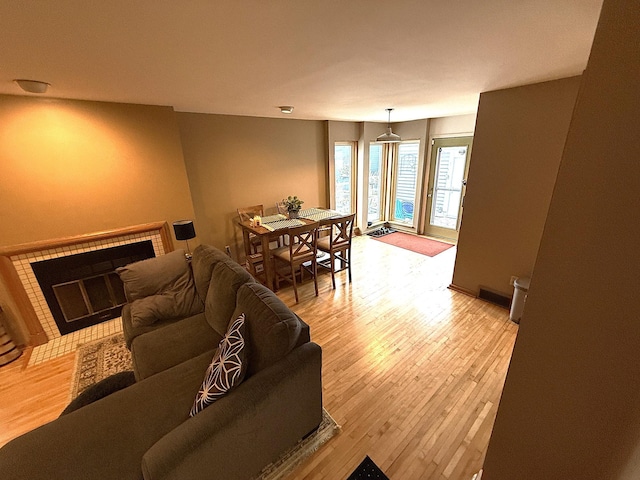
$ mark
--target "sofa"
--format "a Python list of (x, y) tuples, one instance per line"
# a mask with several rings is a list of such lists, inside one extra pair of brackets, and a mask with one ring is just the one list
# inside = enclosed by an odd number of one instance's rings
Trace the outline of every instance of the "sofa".
[[(264, 286), (256, 282), (243, 268), (213, 246), (201, 245), (194, 252), (187, 276), (182, 276), (178, 284), (193, 291), (187, 300), (190, 315), (182, 318), (168, 315), (153, 319), (149, 312), (166, 309), (171, 298), (184, 300), (184, 292), (172, 292), (176, 284), (161, 287), (167, 291), (135, 291), (148, 272), (134, 264), (120, 272), (128, 302), (123, 311), (123, 331), (132, 355), (136, 382), (88, 404), (13, 440), (0, 449), (1, 479), (192, 479), (249, 479), (318, 426), (322, 418), (321, 347), (310, 341), (309, 327)], [(243, 380), (201, 411), (190, 417), (196, 395), (202, 391), (204, 379), (221, 339), (228, 337), (227, 327), (243, 316), (246, 351)], [(145, 261), (156, 278), (163, 277), (155, 270), (166, 260), (177, 261), (180, 251)]]

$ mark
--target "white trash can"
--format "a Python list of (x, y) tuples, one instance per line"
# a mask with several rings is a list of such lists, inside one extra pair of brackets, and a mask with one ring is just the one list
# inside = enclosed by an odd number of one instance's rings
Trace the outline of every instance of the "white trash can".
[(530, 284), (530, 277), (518, 277), (514, 283), (514, 293), (510, 310), (510, 319), (516, 323), (519, 323), (522, 316), (528, 292)]

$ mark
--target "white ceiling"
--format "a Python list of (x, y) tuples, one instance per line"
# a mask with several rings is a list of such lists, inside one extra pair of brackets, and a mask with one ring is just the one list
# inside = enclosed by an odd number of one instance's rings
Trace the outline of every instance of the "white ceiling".
[(274, 117), (282, 117), (276, 106), (295, 105), (292, 118), (361, 121), (386, 121), (385, 108), (393, 107), (392, 122), (475, 112), (480, 92), (580, 74), (585, 68), (603, 0), (181, 0), (5, 0), (0, 5), (0, 94), (24, 94), (12, 80), (18, 78), (41, 80), (52, 84), (46, 96), (66, 98), (172, 106), (179, 111)]

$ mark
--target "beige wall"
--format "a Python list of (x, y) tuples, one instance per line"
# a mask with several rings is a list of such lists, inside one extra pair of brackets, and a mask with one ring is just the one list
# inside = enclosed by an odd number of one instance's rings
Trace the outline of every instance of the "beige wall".
[(628, 480), (640, 478), (640, 325), (638, 309), (640, 252), (639, 248), (640, 226), (638, 215), (640, 184), (640, 96), (637, 91), (640, 74), (640, 11), (636, 0), (605, 0), (591, 53), (572, 120), (535, 268), (535, 272), (486, 458), (484, 480), (585, 479)]
[(0, 242), (2, 246), (69, 236), (163, 220), (170, 221), (194, 215), (174, 112), (171, 108), (79, 101), (67, 101), (18, 96), (0, 96), (0, 217), (2, 221)]
[(276, 202), (289, 195), (296, 195), (305, 201), (303, 208), (328, 205), (327, 180), (327, 143), (326, 122), (218, 115), (179, 113), (177, 115), (196, 216), (196, 232), (201, 243), (208, 243), (220, 248), (230, 244), (235, 259), (242, 257), (242, 234), (235, 225), (238, 207), (263, 204), (269, 213), (273, 213)]
[(529, 276), (533, 269), (552, 192), (580, 82), (580, 76), (566, 79), (483, 93), (480, 97), (463, 214), (459, 237), (456, 261), (452, 283), (456, 286), (477, 294), (481, 286), (511, 296), (510, 276)]
[[(194, 214), (176, 121), (172, 108), (94, 102), (47, 99), (23, 96), (0, 96), (0, 246), (5, 246), (77, 235), (157, 221), (172, 221), (182, 218), (193, 218)], [(6, 285), (0, 280), (0, 305), (5, 311), (11, 332), (17, 344), (26, 344), (29, 336)]]

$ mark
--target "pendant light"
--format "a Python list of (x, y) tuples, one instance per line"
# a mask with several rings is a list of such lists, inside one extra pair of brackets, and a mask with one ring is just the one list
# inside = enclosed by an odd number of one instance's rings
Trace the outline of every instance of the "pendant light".
[(376, 139), (377, 142), (386, 143), (396, 143), (401, 142), (401, 137), (398, 135), (393, 133), (390, 122), (390, 115), (393, 108), (387, 108), (386, 110), (388, 113), (388, 123), (387, 132), (384, 133), (378, 136)]

